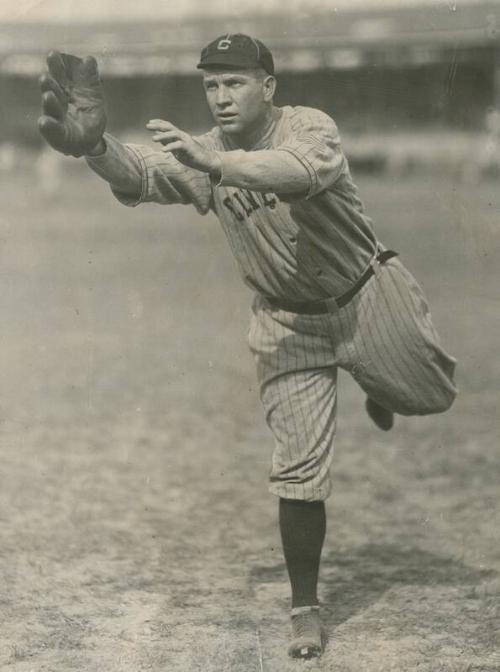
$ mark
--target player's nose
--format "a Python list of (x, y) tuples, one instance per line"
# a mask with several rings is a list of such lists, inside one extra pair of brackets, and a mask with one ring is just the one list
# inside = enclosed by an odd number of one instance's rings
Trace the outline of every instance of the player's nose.
[(217, 92), (215, 101), (217, 106), (222, 107), (230, 103), (231, 101), (228, 88), (224, 86), (218, 86)]

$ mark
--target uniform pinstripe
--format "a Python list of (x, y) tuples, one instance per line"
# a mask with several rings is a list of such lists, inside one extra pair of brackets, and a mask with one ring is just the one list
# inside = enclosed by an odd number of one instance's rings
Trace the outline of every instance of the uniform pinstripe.
[[(323, 500), (330, 494), (330, 472), (336, 423), (338, 367), (349, 371), (368, 396), (386, 408), (403, 415), (437, 413), (449, 408), (457, 392), (453, 380), (455, 361), (441, 347), (422, 290), (400, 261), (394, 258), (380, 266), (374, 263), (375, 274), (345, 307), (320, 315), (302, 315), (272, 308), (268, 300), (317, 301), (342, 295), (355, 283), (383, 247), (377, 239), (370, 219), (365, 215), (332, 119), (318, 110), (301, 107), (280, 107), (274, 124), (251, 151), (239, 150), (217, 127), (197, 140), (221, 155), (222, 179), (214, 185), (207, 174), (184, 166), (172, 156), (141, 145), (123, 145), (106, 133), (106, 155), (87, 160), (92, 169), (109, 181), (117, 198), (127, 206), (145, 202), (193, 204), (202, 215), (211, 210), (218, 216), (244, 281), (256, 292), (249, 334), (249, 345), (255, 357), (262, 401), (276, 444), (272, 462), (270, 491), (288, 499)], [(273, 183), (289, 162), (299, 160), (306, 169), (310, 180), (308, 193), (300, 197), (266, 192), (266, 184)], [(130, 198), (137, 184), (141, 185), (140, 198)]]

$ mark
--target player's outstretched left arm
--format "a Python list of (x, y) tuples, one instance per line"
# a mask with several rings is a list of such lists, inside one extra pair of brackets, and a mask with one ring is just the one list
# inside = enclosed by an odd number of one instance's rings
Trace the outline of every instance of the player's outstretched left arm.
[(211, 200), (210, 179), (146, 147), (124, 144), (105, 132), (106, 122), (104, 96), (96, 62), (93, 57), (82, 58), (52, 50), (47, 57), (48, 71), (41, 76), (40, 83), (42, 94), (42, 114), (38, 121), (40, 132), (48, 143), (59, 152), (76, 157), (85, 156), (89, 167), (110, 185), (117, 198), (126, 205), (137, 205), (142, 202), (175, 203), (193, 204), (203, 214), (209, 211)]

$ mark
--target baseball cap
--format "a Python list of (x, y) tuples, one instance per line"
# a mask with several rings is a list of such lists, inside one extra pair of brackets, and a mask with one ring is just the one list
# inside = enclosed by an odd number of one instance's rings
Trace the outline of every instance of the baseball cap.
[(270, 51), (261, 41), (241, 33), (227, 34), (219, 37), (210, 43), (202, 50), (200, 60), (196, 68), (203, 69), (217, 66), (248, 69), (262, 67), (269, 75), (274, 75), (274, 64), (272, 55)]

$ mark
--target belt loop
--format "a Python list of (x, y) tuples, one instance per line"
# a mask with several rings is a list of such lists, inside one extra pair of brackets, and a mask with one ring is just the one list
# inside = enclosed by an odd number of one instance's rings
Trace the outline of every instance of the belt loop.
[(380, 263), (378, 259), (378, 253), (376, 253), (374, 257), (372, 259), (370, 263), (371, 266), (374, 274), (377, 277), (379, 277), (380, 271)]
[(327, 308), (327, 312), (331, 314), (338, 312), (340, 308), (335, 298), (331, 297), (324, 300), (323, 301)]

